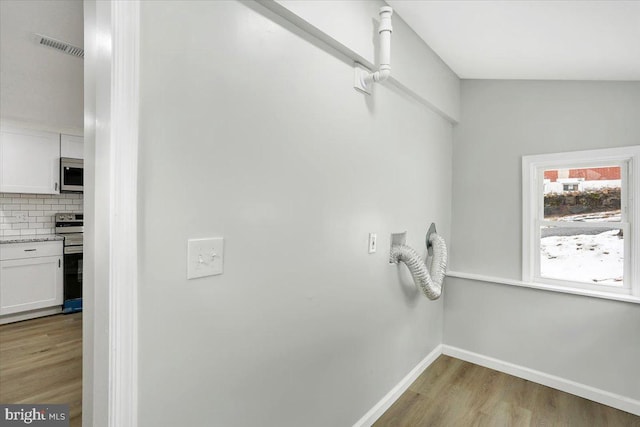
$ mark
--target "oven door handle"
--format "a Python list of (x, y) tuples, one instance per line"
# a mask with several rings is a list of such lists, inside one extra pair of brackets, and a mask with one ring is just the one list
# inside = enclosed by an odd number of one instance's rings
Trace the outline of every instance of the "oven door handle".
[(64, 254), (82, 254), (83, 252), (83, 246), (68, 246), (64, 247)]

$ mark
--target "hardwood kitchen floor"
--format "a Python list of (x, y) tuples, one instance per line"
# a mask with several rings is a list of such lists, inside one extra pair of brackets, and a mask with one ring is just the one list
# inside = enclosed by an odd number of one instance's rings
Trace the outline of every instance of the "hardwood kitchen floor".
[(388, 426), (465, 427), (469, 426), (506, 427), (533, 426), (598, 427), (640, 427), (640, 417), (563, 392), (457, 359), (441, 355), (383, 415), (373, 426), (379, 427)]
[(82, 312), (68, 315), (57, 315), (8, 324), (0, 325), (0, 403), (27, 403), (50, 404), (61, 403), (70, 405), (70, 427), (81, 427), (82, 395)]

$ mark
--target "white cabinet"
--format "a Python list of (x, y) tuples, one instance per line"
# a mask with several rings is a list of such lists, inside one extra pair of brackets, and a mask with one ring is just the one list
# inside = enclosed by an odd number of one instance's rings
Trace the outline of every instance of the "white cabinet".
[(84, 159), (84, 142), (83, 137), (63, 134), (60, 134), (60, 157), (80, 159)]
[(3, 127), (0, 131), (0, 192), (19, 193), (59, 194), (60, 134), (34, 130), (14, 129)]
[[(61, 241), (53, 241), (49, 242), (0, 244), (0, 316), (10, 315), (27, 311), (60, 306), (63, 302), (63, 249)], [(37, 312), (31, 317), (38, 317)]]

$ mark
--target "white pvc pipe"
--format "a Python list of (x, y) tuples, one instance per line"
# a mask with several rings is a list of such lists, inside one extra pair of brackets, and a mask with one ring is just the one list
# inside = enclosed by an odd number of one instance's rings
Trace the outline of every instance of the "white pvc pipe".
[(380, 23), (379, 27), (380, 47), (380, 61), (381, 69), (390, 69), (391, 63), (391, 35), (393, 30), (391, 18), (394, 10), (389, 6), (380, 8)]
[(380, 82), (388, 78), (391, 73), (391, 46), (392, 22), (391, 18), (394, 10), (388, 6), (380, 8), (379, 42), (380, 42), (379, 53), (380, 66), (379, 70), (373, 73), (370, 73), (364, 77), (364, 85), (366, 86), (372, 82)]

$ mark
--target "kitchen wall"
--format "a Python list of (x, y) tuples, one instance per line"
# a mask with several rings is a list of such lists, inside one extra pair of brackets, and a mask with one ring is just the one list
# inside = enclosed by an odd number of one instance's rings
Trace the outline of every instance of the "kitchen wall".
[[(390, 233), (408, 231), (408, 243), (424, 253), (424, 236), (432, 220), (447, 240), (450, 234), (452, 123), (390, 84), (376, 85), (372, 98), (353, 90), (353, 61), (254, 2), (145, 2), (141, 4), (141, 66), (139, 222), (139, 425), (212, 425), (351, 426), (442, 341), (442, 300), (430, 301), (417, 291), (405, 267), (388, 264)], [(224, 236), (224, 275), (187, 280), (187, 239)], [(378, 234), (378, 251), (367, 254), (368, 233)], [(363, 17), (354, 9), (354, 20)]]
[(56, 195), (50, 195), (10, 193), (0, 193), (0, 236), (24, 236), (40, 234), (55, 234), (54, 215), (60, 212), (83, 213), (83, 203), (82, 194), (71, 193)]
[[(463, 80), (462, 85), (462, 117), (454, 132), (451, 270), (501, 278), (521, 280), (521, 233), (522, 203), (521, 157), (525, 155), (626, 146), (640, 144), (640, 82), (500, 81)], [(640, 400), (640, 336), (637, 332), (640, 325), (640, 306), (634, 304), (463, 279), (450, 278), (446, 281), (444, 343), (631, 398)]]

